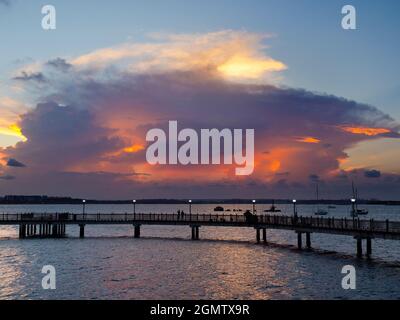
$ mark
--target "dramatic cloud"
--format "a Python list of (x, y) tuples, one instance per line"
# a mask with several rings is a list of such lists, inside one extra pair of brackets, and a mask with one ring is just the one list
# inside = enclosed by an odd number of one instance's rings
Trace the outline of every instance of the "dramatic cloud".
[[(57, 58), (45, 63), (34, 74), (41, 74), (43, 78), (39, 104), (21, 117), (17, 127), (28, 140), (3, 150), (4, 157), (17, 159), (28, 166), (23, 172), (9, 172), (10, 168), (3, 168), (3, 175), (16, 175), (17, 179), (6, 182), (9, 191), (64, 194), (102, 198), (129, 198), (133, 193), (138, 197), (286, 197), (297, 196), (310, 197), (318, 180), (326, 196), (345, 197), (350, 195), (351, 179), (368, 186), (368, 191), (385, 190), (385, 197), (389, 197), (399, 191), (397, 176), (378, 172), (382, 179), (368, 179), (377, 172), (360, 169), (343, 172), (340, 165), (348, 157), (345, 151), (361, 141), (371, 141), (389, 136), (398, 137), (399, 125), (390, 117), (374, 107), (330, 95), (295, 89), (278, 87), (275, 82), (286, 65), (264, 54), (261, 36), (242, 32), (225, 31), (204, 35), (163, 36), (159, 42), (144, 44), (128, 44), (96, 51), (69, 61)], [(146, 132), (152, 128), (167, 128), (169, 120), (177, 120), (179, 129), (226, 128), (255, 129), (255, 172), (249, 177), (235, 177), (233, 165), (173, 166), (151, 166), (146, 161)], [(33, 81), (23, 81), (27, 87)], [(26, 78), (33, 74), (26, 72)]]
[(204, 34), (182, 34), (178, 35), (152, 34), (152, 42), (143, 44), (129, 43), (114, 47), (101, 49), (74, 59), (71, 63), (77, 67), (90, 67), (100, 69), (109, 66), (113, 68), (120, 67), (131, 72), (157, 72), (174, 70), (178, 71), (205, 70), (216, 72), (230, 79), (243, 80), (256, 80), (268, 78), (271, 82), (274, 73), (287, 69), (284, 63), (274, 59), (265, 54), (265, 47), (262, 42), (269, 35), (228, 30)]
[(0, 97), (0, 137), (3, 136), (18, 138), (12, 140), (16, 142), (19, 140), (27, 140), (22, 134), (20, 129), (17, 123), (19, 122), (20, 118), (20, 112), (22, 113), (27, 110), (22, 104), (15, 100), (9, 97)]

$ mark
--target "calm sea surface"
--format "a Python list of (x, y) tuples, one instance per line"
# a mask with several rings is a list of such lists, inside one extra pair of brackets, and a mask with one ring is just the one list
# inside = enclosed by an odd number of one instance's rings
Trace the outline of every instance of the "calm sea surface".
[[(140, 239), (133, 239), (133, 226), (87, 226), (85, 231), (86, 239), (78, 239), (79, 231), (77, 226), (67, 226), (68, 239), (19, 240), (17, 227), (0, 226), (0, 299), (365, 299), (400, 299), (400, 241), (373, 240), (373, 259), (356, 260), (355, 255), (355, 240), (350, 237), (327, 235), (312, 235), (313, 250), (300, 252), (295, 247), (297, 238), (294, 232), (268, 230), (267, 235), (270, 245), (256, 245), (255, 240), (255, 230), (250, 228), (200, 227), (200, 241), (190, 241), (191, 232), (189, 227), (175, 226), (142, 226)], [(0, 206), (0, 213), (49, 212), (63, 212), (82, 213), (82, 206), (56, 205), (40, 206)], [(366, 218), (400, 220), (400, 206), (366, 206), (371, 213)], [(357, 271), (357, 290), (343, 290), (341, 286), (342, 277), (341, 270), (344, 265), (354, 265)], [(86, 205), (86, 213), (131, 213), (133, 208), (129, 205)], [(53, 265), (56, 269), (57, 290), (43, 290), (41, 285), (42, 277), (41, 270), (44, 265)], [(136, 212), (173, 213), (180, 209), (188, 211), (187, 205), (143, 205), (137, 204)], [(349, 206), (338, 206), (330, 211), (330, 216), (349, 216)], [(216, 205), (193, 205), (192, 213), (211, 213)], [(299, 215), (312, 215), (314, 206), (299, 205)], [(251, 205), (224, 205), (225, 208), (251, 209)], [(280, 205), (284, 214), (292, 214), (292, 206)], [(259, 213), (269, 205), (257, 205)]]

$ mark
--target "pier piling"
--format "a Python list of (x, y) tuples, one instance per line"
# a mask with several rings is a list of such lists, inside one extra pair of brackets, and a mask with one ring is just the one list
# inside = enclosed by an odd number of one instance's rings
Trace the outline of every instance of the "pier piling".
[(191, 239), (194, 240), (199, 240), (199, 226), (191, 226), (192, 235)]
[(362, 240), (361, 238), (357, 238), (357, 257), (360, 258), (362, 257)]
[(79, 237), (82, 238), (84, 238), (85, 229), (85, 225), (83, 224), (81, 224), (79, 225), (80, 229), (80, 233)]
[(134, 238), (140, 238), (140, 231), (141, 231), (140, 229), (141, 225), (137, 224), (135, 224), (134, 227)]
[(263, 228), (262, 231), (263, 241), (266, 245), (267, 242), (266, 233), (266, 228)]
[(26, 225), (24, 224), (20, 224), (19, 227), (19, 238), (22, 239), (26, 238)]
[(297, 238), (298, 249), (301, 250), (302, 248), (302, 234), (301, 232), (297, 232), (297, 236), (298, 240)]
[(366, 248), (367, 252), (366, 253), (367, 257), (370, 257), (372, 253), (372, 245), (371, 241), (372, 242), (370, 237), (369, 236), (366, 240), (366, 244), (367, 244)]
[(307, 232), (306, 235), (306, 245), (307, 249), (311, 249), (311, 236), (310, 232)]

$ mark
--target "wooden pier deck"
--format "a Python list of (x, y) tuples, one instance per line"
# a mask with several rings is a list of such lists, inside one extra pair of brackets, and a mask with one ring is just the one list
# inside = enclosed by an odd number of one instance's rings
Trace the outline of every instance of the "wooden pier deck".
[(185, 225), (190, 226), (193, 240), (199, 240), (199, 228), (208, 226), (223, 227), (249, 227), (255, 229), (257, 242), (267, 243), (266, 229), (275, 229), (290, 230), (297, 233), (297, 245), (300, 250), (302, 246), (303, 233), (306, 237), (306, 247), (311, 249), (311, 233), (323, 233), (350, 236), (356, 239), (357, 256), (362, 257), (362, 240), (366, 240), (366, 256), (371, 255), (372, 249), (371, 240), (377, 238), (395, 240), (400, 240), (400, 222), (367, 220), (349, 218), (288, 216), (280, 215), (261, 215), (246, 217), (240, 214), (187, 214), (183, 215), (173, 214), (143, 213), (107, 214), (82, 214), (60, 213), (27, 213), (23, 214), (0, 214), (0, 225), (19, 225), (19, 238), (50, 237), (65, 237), (66, 225), (79, 225), (80, 237), (84, 239), (85, 225), (110, 225), (125, 224), (134, 226), (134, 237), (140, 237), (140, 230), (142, 225)]

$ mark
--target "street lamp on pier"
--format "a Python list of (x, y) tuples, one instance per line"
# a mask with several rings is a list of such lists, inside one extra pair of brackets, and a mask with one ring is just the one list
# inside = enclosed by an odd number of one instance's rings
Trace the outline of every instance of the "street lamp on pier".
[(85, 210), (86, 200), (82, 200), (83, 208), (83, 215), (85, 215)]
[(297, 211), (296, 206), (297, 200), (295, 199), (292, 200), (293, 204), (293, 208), (294, 218), (297, 219)]
[(353, 217), (353, 219), (356, 215), (356, 200), (357, 199), (353, 198), (351, 200), (352, 209), (351, 213)]

